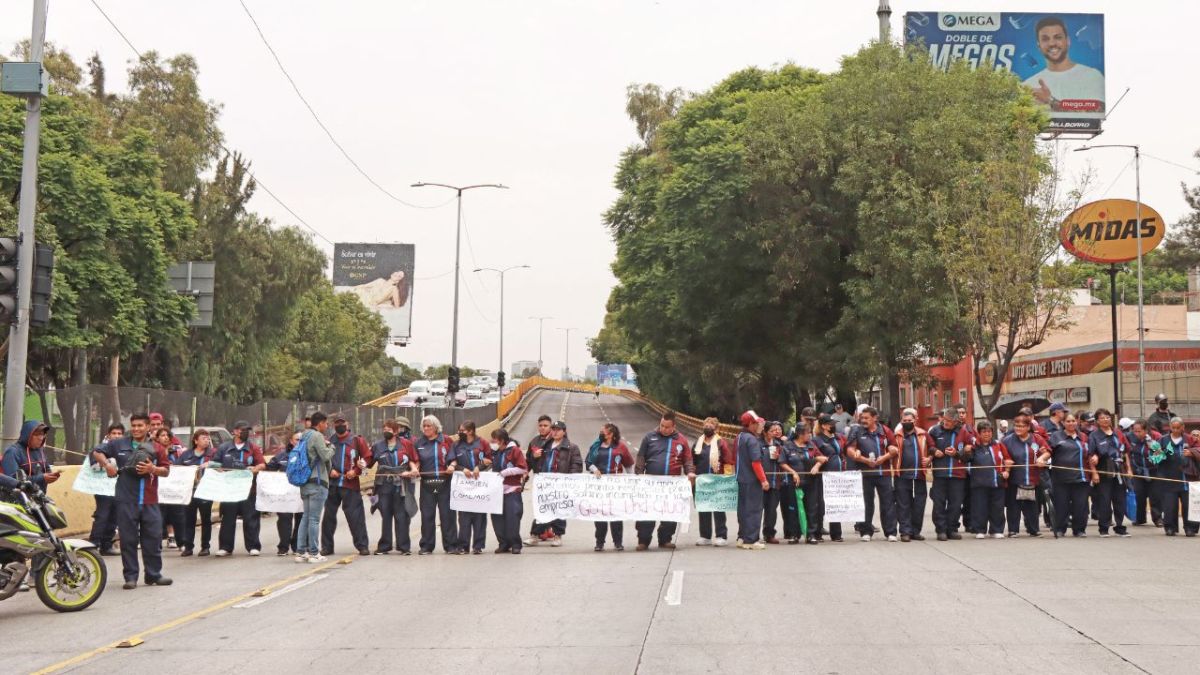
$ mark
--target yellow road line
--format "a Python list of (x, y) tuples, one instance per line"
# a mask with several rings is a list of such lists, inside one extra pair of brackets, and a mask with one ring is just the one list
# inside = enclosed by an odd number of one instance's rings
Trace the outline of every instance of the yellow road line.
[(288, 578), (237, 596), (208, 607), (163, 623), (131, 636), (80, 654), (34, 672), (33, 675), (47, 675), (82, 663), (102, 654), (127, 646), (135, 646), (142, 643), (148, 637), (177, 627), (227, 608), (260, 594), (267, 593), (340, 564), (344, 565), (353, 560), (353, 556), (341, 560), (328, 562)]

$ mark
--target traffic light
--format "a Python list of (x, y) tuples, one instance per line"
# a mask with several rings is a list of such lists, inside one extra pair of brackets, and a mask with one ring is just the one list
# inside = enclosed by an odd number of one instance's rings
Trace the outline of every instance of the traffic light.
[(501, 389), (505, 386), (506, 381), (504, 372), (500, 371), (497, 375), (497, 387)]
[(15, 238), (5, 237), (0, 239), (0, 325), (11, 323), (15, 317), (18, 305), (17, 294), (17, 271), (18, 243)]
[(447, 390), (449, 394), (457, 393), (460, 389), (460, 373), (458, 367), (450, 366), (448, 373), (448, 383)]
[(50, 307), (53, 282), (54, 252), (52, 247), (42, 244), (36, 244), (34, 255), (34, 265), (31, 292), (31, 305), (30, 320), (31, 326), (40, 327), (46, 326), (49, 322), (51, 315)]

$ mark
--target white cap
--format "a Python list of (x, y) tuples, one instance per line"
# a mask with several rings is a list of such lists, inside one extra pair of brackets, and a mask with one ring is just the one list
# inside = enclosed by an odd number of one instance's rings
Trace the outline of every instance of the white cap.
[(1118, 425), (1122, 430), (1126, 430), (1130, 429), (1134, 422), (1133, 420), (1127, 417), (1123, 417), (1119, 419)]
[(855, 413), (856, 417), (862, 413), (866, 408), (870, 407), (869, 404), (863, 403), (857, 406)]

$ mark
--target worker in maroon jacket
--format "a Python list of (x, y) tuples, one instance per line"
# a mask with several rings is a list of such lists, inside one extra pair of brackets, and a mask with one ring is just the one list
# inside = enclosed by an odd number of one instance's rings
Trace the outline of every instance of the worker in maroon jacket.
[(337, 526), (337, 512), (340, 505), (351, 532), (353, 544), (360, 555), (365, 556), (370, 555), (369, 544), (359, 477), (372, 459), (370, 447), (363, 437), (352, 432), (346, 419), (339, 417), (334, 420), (334, 435), (329, 439), (334, 452), (331, 463), (329, 496), (326, 501), (321, 525), (322, 555), (332, 555), (334, 548), (334, 536)]
[(738, 418), (743, 428), (736, 440), (735, 470), (738, 484), (738, 509), (739, 531), (737, 548), (745, 550), (764, 550), (766, 545), (760, 541), (762, 528), (765, 492), (771, 488), (763, 466), (764, 447), (760, 436), (765, 420), (752, 410), (748, 410)]
[(520, 521), (523, 514), (522, 494), (524, 479), (528, 472), (528, 466), (525, 454), (516, 442), (511, 439), (506, 429), (500, 428), (493, 431), (491, 435), (493, 457), (492, 468), (503, 476), (503, 513), (492, 515), (493, 526), (499, 545), (494, 553), (500, 554), (504, 553), (521, 554), (522, 542), (520, 536)]
[(1005, 519), (1004, 514), (1004, 500), (1011, 468), (1014, 462), (1005, 445), (994, 438), (994, 429), (989, 421), (983, 420), (976, 428), (976, 443), (967, 455), (970, 465), (969, 478), (971, 485), (972, 512), (972, 528), (977, 539), (984, 539), (990, 534), (993, 538), (1000, 539), (1004, 538)]
[(930, 442), (929, 450), (933, 456), (932, 464), (934, 479), (930, 494), (932, 502), (932, 517), (939, 541), (962, 539), (957, 530), (966, 491), (967, 470), (964, 458), (974, 440), (960, 422), (958, 411), (951, 407), (943, 411), (940, 424), (929, 430), (928, 435)]
[(862, 541), (870, 542), (875, 530), (872, 522), (875, 510), (875, 495), (879, 495), (880, 521), (884, 534), (889, 542), (897, 542), (897, 523), (895, 511), (894, 478), (894, 463), (900, 454), (892, 430), (878, 422), (878, 410), (869, 406), (860, 413), (860, 425), (852, 429), (847, 440), (847, 454), (861, 473), (864, 502), (864, 519), (859, 528)]
[[(736, 457), (730, 444), (717, 433), (719, 423), (716, 417), (707, 417), (703, 423), (703, 430), (693, 447), (695, 471), (697, 475), (706, 474), (733, 475), (736, 464)], [(722, 547), (727, 545), (727, 517), (725, 512), (698, 512), (700, 536), (695, 545), (702, 546), (712, 545)]]
[(929, 439), (926, 431), (916, 424), (917, 412), (914, 408), (906, 408), (902, 411), (901, 422), (894, 431), (899, 457), (896, 464), (895, 497), (900, 542), (923, 541), (922, 529), (927, 498), (926, 469), (931, 465), (928, 450)]
[[(621, 437), (619, 429), (615, 424), (607, 423), (602, 427), (599, 437), (592, 445), (585, 461), (586, 470), (598, 478), (605, 475), (629, 473), (634, 465), (634, 457)], [(603, 551), (606, 539), (611, 525), (612, 539), (615, 550), (623, 551), (623, 521), (595, 521), (595, 532), (596, 544), (594, 550), (598, 552)]]
[[(460, 424), (456, 441), (452, 449), (459, 469), (474, 478), (478, 478), (481, 472), (489, 469), (492, 461), (490, 443), (476, 435), (476, 425), (472, 420), (466, 420)], [(466, 554), (468, 547), (475, 554), (482, 554), (486, 544), (487, 514), (464, 511), (458, 511), (458, 539), (461, 551)]]
[[(581, 473), (583, 469), (583, 459), (579, 447), (571, 441), (567, 435), (567, 425), (560, 419), (550, 426), (550, 442), (540, 447), (531, 446), (526, 459), (535, 471), (550, 473)], [(526, 545), (535, 545), (544, 542), (553, 547), (561, 546), (561, 538), (565, 533), (566, 519), (557, 519), (547, 523), (535, 523), (533, 535), (525, 541)]]
[[(691, 452), (685, 438), (677, 430), (675, 425), (676, 417), (674, 411), (666, 411), (662, 416), (657, 430), (648, 434), (643, 438), (636, 457), (635, 472), (639, 474), (662, 475), (686, 475), (694, 481), (695, 473)], [(674, 549), (676, 544), (672, 541), (678, 524), (672, 521), (663, 521), (658, 524), (657, 540), (659, 548)], [(648, 549), (654, 535), (655, 521), (637, 521), (635, 525), (638, 538), (637, 551), (644, 551)]]
[[(242, 518), (243, 539), (245, 548), (251, 556), (258, 556), (261, 552), (260, 529), (260, 515), (256, 508), (253, 486), (246, 499), (236, 502), (221, 502), (219, 509), (221, 520), (218, 535), (218, 546), (217, 557), (231, 556), (235, 543), (237, 519)], [(233, 428), (234, 439), (219, 446), (209, 466), (226, 470), (250, 470), (254, 475), (265, 469), (266, 463), (261, 448), (249, 440), (252, 426), (248, 421), (236, 421)]]
[(1039, 459), (1049, 447), (1033, 433), (1033, 421), (1031, 416), (1019, 415), (1013, 420), (1013, 431), (1001, 440), (1012, 460), (1006, 492), (1007, 526), (1009, 537), (1016, 537), (1019, 533), (1022, 517), (1029, 537), (1040, 537), (1038, 493), (1044, 493), (1042, 480), (1044, 464)]

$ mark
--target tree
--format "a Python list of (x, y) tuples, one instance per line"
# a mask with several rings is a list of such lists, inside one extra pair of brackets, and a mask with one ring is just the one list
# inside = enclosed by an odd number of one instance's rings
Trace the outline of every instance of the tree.
[(297, 396), (305, 400), (339, 402), (365, 401), (379, 396), (384, 378), (390, 376), (390, 368), (383, 367), (388, 330), (378, 314), (368, 309), (352, 294), (334, 292), (331, 284), (324, 280), (304, 294), (286, 330), (287, 337), (280, 351), (297, 364), (300, 380)]
[[(1190, 186), (1181, 183), (1182, 194), (1192, 211), (1173, 227), (1162, 247), (1164, 267), (1185, 274), (1189, 270), (1200, 266), (1200, 185)], [(1193, 155), (1200, 160), (1200, 149)]]

